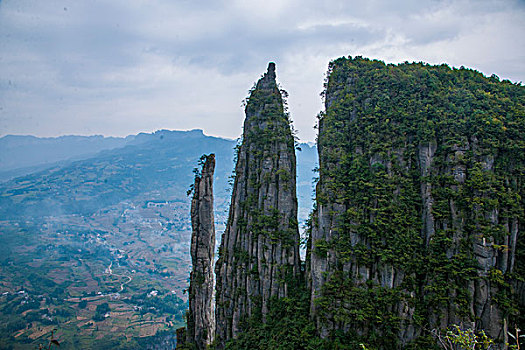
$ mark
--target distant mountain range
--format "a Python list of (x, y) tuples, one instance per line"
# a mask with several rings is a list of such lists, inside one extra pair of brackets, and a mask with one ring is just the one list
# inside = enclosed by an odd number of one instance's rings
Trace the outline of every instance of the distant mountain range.
[(133, 142), (137, 136), (132, 135), (125, 138), (94, 136), (64, 136), (52, 138), (41, 138), (33, 136), (15, 135), (8, 135), (0, 138), (0, 181), (4, 181), (11, 178), (24, 175), (51, 166), (55, 163), (61, 161), (76, 159), (76, 160), (88, 158), (103, 150), (118, 148)]
[[(193, 170), (202, 154), (215, 153), (217, 161), (215, 192), (217, 197), (228, 200), (228, 180), (233, 168), (235, 140), (206, 136), (201, 130), (179, 131), (161, 130), (150, 134), (142, 133), (121, 138), (96, 136), (65, 136), (54, 138), (40, 138), (32, 136), (5, 136), (0, 139), (0, 180), (5, 180), (0, 185), (0, 215), (7, 217), (29, 216), (34, 217), (67, 214), (88, 214), (100, 209), (148, 192), (155, 193), (151, 199), (184, 198), (186, 190), (193, 179)], [(298, 146), (298, 189), (300, 205), (304, 217), (310, 208), (312, 189), (312, 170), (316, 165), (317, 154), (315, 148), (303, 143)]]

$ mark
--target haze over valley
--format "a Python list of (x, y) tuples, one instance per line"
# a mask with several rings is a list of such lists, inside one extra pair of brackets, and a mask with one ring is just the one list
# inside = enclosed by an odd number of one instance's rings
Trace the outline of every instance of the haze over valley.
[[(199, 130), (185, 132), (161, 130), (152, 134), (140, 134), (125, 138), (75, 137), (44, 139), (27, 136), (8, 136), (0, 138), (1, 174), (6, 180), (0, 184), (0, 265), (0, 305), (1, 315), (0, 341), (5, 344), (38, 344), (55, 328), (66, 347), (92, 346), (98, 348), (110, 348), (116, 344), (132, 347), (138, 344), (155, 343), (151, 339), (155, 334), (169, 343), (173, 337), (161, 335), (183, 325), (187, 302), (188, 279), (190, 266), (189, 251), (191, 228), (187, 190), (193, 179), (193, 171), (201, 154), (214, 152), (217, 156), (215, 215), (217, 232), (224, 229), (229, 203), (230, 190), (229, 179), (232, 173), (234, 148), (237, 141), (206, 136)], [(316, 149), (306, 144), (301, 144), (297, 155), (302, 163), (298, 180), (303, 224), (311, 206), (313, 169), (316, 165)], [(101, 312), (107, 302), (110, 311)], [(24, 175), (9, 179), (16, 173)]]

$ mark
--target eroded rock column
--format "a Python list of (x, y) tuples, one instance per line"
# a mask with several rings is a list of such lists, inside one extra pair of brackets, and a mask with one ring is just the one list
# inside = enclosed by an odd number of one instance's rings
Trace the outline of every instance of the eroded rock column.
[(252, 316), (265, 318), (271, 297), (285, 297), (300, 272), (299, 253), (299, 238), (297, 218), (296, 177), (296, 163), (294, 141), (288, 116), (283, 105), (283, 98), (276, 82), (275, 64), (270, 62), (267, 72), (259, 81), (247, 100), (243, 137), (238, 153), (231, 204), (227, 226), (223, 236), (216, 269), (217, 281), (217, 339), (219, 346), (239, 333), (242, 326), (242, 321)]
[(187, 339), (189, 343), (194, 343), (198, 349), (205, 349), (207, 345), (211, 344), (214, 338), (215, 328), (214, 301), (214, 275), (213, 270), (215, 243), (215, 236), (213, 202), (213, 179), (215, 164), (215, 155), (211, 154), (202, 158), (204, 162), (201, 174), (195, 177), (194, 192), (191, 207), (192, 237), (191, 246), (192, 269), (190, 277), (189, 298), (189, 310), (187, 324)]

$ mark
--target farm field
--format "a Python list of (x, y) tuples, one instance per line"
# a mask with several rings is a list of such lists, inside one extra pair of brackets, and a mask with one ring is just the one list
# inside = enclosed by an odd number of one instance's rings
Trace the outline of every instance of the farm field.
[(45, 342), (53, 329), (57, 329), (55, 336), (70, 348), (94, 347), (98, 348), (133, 347), (140, 341), (162, 333), (168, 333), (183, 324), (187, 301), (184, 291), (187, 285), (189, 264), (189, 220), (185, 217), (188, 207), (188, 202), (156, 202), (145, 201), (141, 203), (126, 202), (89, 216), (67, 215), (23, 222), (0, 221), (1, 236), (0, 285), (3, 292), (0, 298), (0, 340), (4, 348), (22, 349), (31, 348)]

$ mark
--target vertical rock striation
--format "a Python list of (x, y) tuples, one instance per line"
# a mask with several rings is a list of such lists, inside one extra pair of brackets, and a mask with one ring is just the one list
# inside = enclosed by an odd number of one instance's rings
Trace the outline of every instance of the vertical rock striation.
[(283, 106), (283, 98), (276, 82), (275, 63), (270, 63), (267, 71), (258, 82), (248, 98), (245, 110), (246, 116), (242, 141), (238, 150), (231, 204), (227, 226), (222, 238), (216, 270), (217, 281), (216, 296), (216, 316), (217, 326), (216, 335), (219, 347), (227, 340), (236, 336), (241, 330), (242, 322), (250, 317), (256, 317), (263, 320), (272, 297), (284, 297), (288, 294), (291, 284), (300, 273), (299, 240), (297, 217), (296, 174), (296, 164), (294, 140), (291, 130), (289, 117)]
[(215, 236), (213, 202), (213, 180), (215, 165), (215, 155), (211, 154), (202, 158), (204, 162), (201, 173), (195, 177), (194, 192), (191, 207), (192, 238), (191, 245), (192, 270), (190, 276), (189, 299), (189, 309), (187, 323), (187, 341), (194, 344), (199, 349), (204, 349), (213, 342), (215, 331), (214, 294), (214, 275), (213, 270), (215, 243)]
[(418, 64), (389, 65), (360, 58), (342, 58), (331, 63), (325, 94), (326, 112), (320, 116), (318, 143), (320, 170), (313, 224), (309, 244), (309, 283), (311, 290), (311, 311), (321, 335), (326, 338), (340, 331), (384, 349), (402, 348), (429, 330), (445, 328), (453, 324), (485, 332), (499, 341), (505, 341), (509, 317), (516, 316), (516, 305), (510, 297), (518, 238), (523, 230), (524, 160), (524, 88), (467, 70), (452, 70), (446, 66), (431, 67)]

